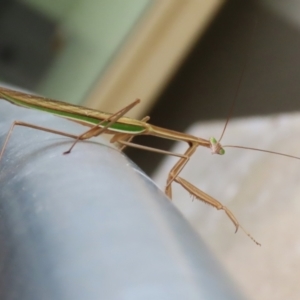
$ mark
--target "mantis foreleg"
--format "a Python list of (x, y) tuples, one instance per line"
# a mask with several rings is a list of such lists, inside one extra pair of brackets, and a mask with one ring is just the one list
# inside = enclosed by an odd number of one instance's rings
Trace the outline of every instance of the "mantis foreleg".
[(178, 183), (192, 195), (197, 199), (202, 201), (214, 207), (219, 210), (224, 210), (226, 214), (230, 219), (233, 223), (236, 228), (236, 233), (239, 227), (258, 245), (262, 245), (256, 241), (239, 223), (238, 221), (233, 214), (226, 206), (222, 205), (219, 201), (205, 193), (184, 179), (180, 177), (176, 177), (175, 179), (174, 177), (174, 181)]
[(202, 201), (214, 207), (219, 210), (224, 210), (226, 214), (233, 223), (237, 231), (239, 227), (258, 245), (260, 245), (239, 223), (235, 216), (233, 214), (226, 206), (222, 205), (219, 201), (205, 193), (184, 179), (178, 176), (189, 160), (195, 151), (198, 146), (199, 145), (191, 143), (185, 153), (184, 152), (185, 157), (180, 158), (173, 168), (171, 170), (169, 174), (167, 182), (165, 191), (169, 198), (172, 198), (172, 190), (171, 185), (173, 181), (177, 182), (179, 184), (193, 196), (197, 199)]
[(185, 156), (178, 160), (178, 161), (170, 171), (168, 177), (166, 185), (165, 192), (170, 199), (172, 199), (172, 190), (171, 185), (172, 183), (179, 174), (181, 171), (185, 166), (189, 160), (189, 159), (196, 150), (196, 148), (199, 146), (196, 144), (190, 144), (189, 147), (184, 154)]

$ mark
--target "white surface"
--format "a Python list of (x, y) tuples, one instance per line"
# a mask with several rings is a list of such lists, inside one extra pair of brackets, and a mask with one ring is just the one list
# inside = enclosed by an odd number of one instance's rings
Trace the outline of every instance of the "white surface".
[[(192, 202), (188, 193), (177, 184), (173, 184), (173, 201), (193, 225), (248, 297), (255, 300), (264, 299), (300, 299), (299, 273), (300, 269), (300, 186), (299, 182), (300, 174), (300, 161), (288, 158), (246, 150), (227, 148), (224, 156), (211, 155), (208, 149), (199, 148), (189, 163), (183, 171), (181, 176), (220, 201), (232, 211), (244, 228), (250, 232), (262, 245), (261, 247), (255, 245), (241, 230), (234, 235), (234, 227), (223, 211), (219, 211), (197, 200)], [(286, 114), (278, 116), (231, 120), (221, 143), (256, 147), (300, 156), (300, 114)], [(194, 125), (188, 132), (199, 137), (208, 138), (212, 136), (218, 138), (225, 122), (211, 122)], [(176, 159), (168, 157), (154, 176), (154, 180), (164, 189), (166, 177)], [(179, 144), (174, 148), (174, 152), (184, 152), (186, 144)]]

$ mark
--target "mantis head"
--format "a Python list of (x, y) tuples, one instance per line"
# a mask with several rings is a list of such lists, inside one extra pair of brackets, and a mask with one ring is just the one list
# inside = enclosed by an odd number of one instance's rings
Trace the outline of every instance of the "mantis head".
[(216, 154), (223, 155), (225, 154), (225, 151), (219, 142), (213, 137), (211, 137), (210, 140), (210, 146), (212, 153), (212, 154)]

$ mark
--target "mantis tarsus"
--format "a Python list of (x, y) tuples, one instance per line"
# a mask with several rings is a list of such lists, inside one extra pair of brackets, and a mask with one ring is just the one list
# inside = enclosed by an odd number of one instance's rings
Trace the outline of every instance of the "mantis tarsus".
[[(293, 158), (300, 159), (299, 157), (261, 149), (230, 145), (222, 146), (220, 143), (225, 131), (229, 118), (228, 118), (223, 130), (221, 137), (217, 141), (214, 137), (208, 140), (187, 134), (155, 126), (148, 123), (149, 117), (139, 120), (135, 120), (123, 116), (141, 101), (138, 99), (116, 113), (111, 114), (46, 98), (20, 92), (0, 87), (0, 97), (5, 100), (22, 107), (43, 111), (65, 118), (91, 128), (78, 136), (20, 121), (15, 121), (11, 126), (1, 150), (0, 155), (0, 161), (2, 158), (7, 144), (15, 126), (23, 126), (56, 134), (76, 139), (71, 147), (64, 154), (70, 153), (78, 140), (83, 140), (98, 136), (103, 133), (112, 134), (111, 143), (119, 143), (121, 151), (125, 146), (135, 147), (141, 149), (179, 157), (179, 159), (169, 173), (165, 190), (166, 195), (171, 199), (172, 193), (171, 183), (177, 182), (194, 197), (214, 207), (219, 210), (224, 210), (234, 225), (237, 231), (239, 227), (258, 245), (260, 245), (239, 223), (231, 211), (217, 200), (202, 191), (184, 179), (179, 176), (181, 172), (193, 154), (199, 146), (210, 148), (212, 154), (216, 154), (223, 155), (225, 152), (224, 147), (233, 147), (266, 152)], [(184, 154), (178, 154), (158, 149), (147, 147), (132, 143), (131, 140), (138, 135), (149, 135), (172, 140), (185, 142), (188, 144), (188, 148)]]

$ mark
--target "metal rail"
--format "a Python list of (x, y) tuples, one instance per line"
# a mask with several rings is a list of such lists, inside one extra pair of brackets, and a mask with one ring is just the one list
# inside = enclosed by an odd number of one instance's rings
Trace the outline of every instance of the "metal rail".
[[(187, 222), (173, 205), (145, 174), (123, 155), (111, 147), (94, 141), (80, 142), (70, 155), (61, 155), (71, 144), (70, 139), (35, 130), (20, 127), (15, 130), (0, 164), (0, 299), (38, 300), (43, 299), (106, 299), (170, 299), (174, 300), (191, 299), (243, 299), (231, 281)], [(47, 114), (19, 108), (0, 100), (0, 145), (2, 145), (10, 124), (17, 119), (74, 133), (82, 133), (85, 129), (81, 126)]]

